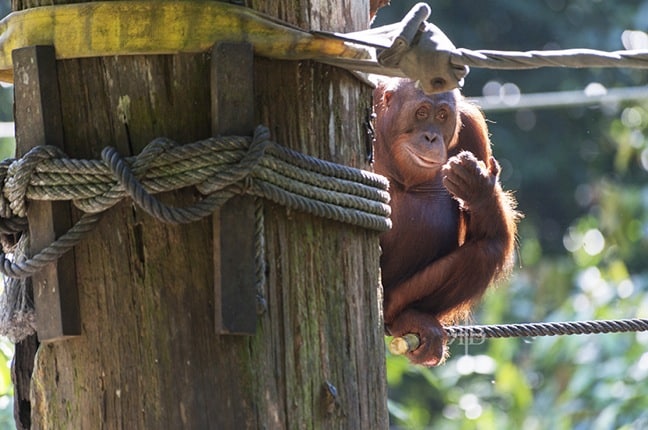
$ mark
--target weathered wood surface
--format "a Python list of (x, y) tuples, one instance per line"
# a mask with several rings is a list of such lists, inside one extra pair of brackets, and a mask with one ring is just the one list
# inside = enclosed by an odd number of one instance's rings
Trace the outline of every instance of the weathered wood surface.
[[(49, 145), (64, 149), (64, 142), (54, 46), (35, 46), (13, 50), (14, 67), (18, 78), (14, 84), (16, 136), (17, 155), (22, 156), (35, 146)], [(73, 249), (55, 262), (49, 264), (40, 271), (32, 276), (34, 302), (37, 314), (38, 339), (42, 342), (59, 340), (81, 334), (78, 291)], [(34, 255), (68, 230), (72, 226), (69, 202), (43, 202), (35, 201), (28, 206), (28, 215), (30, 234), (30, 253)]]
[[(259, 318), (256, 336), (217, 336), (214, 331), (212, 227), (209, 219), (183, 226), (168, 226), (154, 220), (126, 200), (110, 210), (95, 231), (75, 250), (82, 319), (82, 336), (58, 343), (39, 346), (32, 383), (32, 429), (259, 429), (308, 428), (387, 429), (383, 334), (379, 313), (379, 249), (377, 233), (313, 217), (268, 204), (265, 211), (268, 311)], [(74, 157), (98, 158), (102, 146), (113, 145), (124, 155), (137, 154), (153, 137), (166, 136), (185, 144), (211, 135), (210, 100), (210, 60), (207, 54), (154, 57), (117, 57), (62, 61), (58, 67), (66, 151)], [(255, 121), (269, 125), (274, 139), (292, 148), (332, 161), (366, 168), (363, 121), (370, 104), (370, 90), (347, 72), (310, 62), (284, 62), (255, 59)], [(263, 0), (251, 2), (251, 6), (303, 28), (343, 31), (358, 30), (368, 26), (368, 2)], [(184, 205), (198, 197), (192, 189), (165, 195), (165, 202)]]

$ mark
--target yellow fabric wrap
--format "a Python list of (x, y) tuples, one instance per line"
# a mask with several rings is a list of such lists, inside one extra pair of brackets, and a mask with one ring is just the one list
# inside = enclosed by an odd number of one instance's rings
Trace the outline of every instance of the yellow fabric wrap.
[(12, 13), (0, 21), (0, 81), (13, 82), (11, 51), (15, 49), (33, 45), (54, 45), (58, 59), (121, 55), (166, 54), (207, 51), (217, 41), (248, 42), (252, 44), (257, 55), (279, 59), (315, 59), (340, 58), (361, 59), (371, 57), (368, 48), (347, 43), (341, 40), (307, 32), (280, 22), (247, 8), (215, 1), (115, 1), (38, 7)]

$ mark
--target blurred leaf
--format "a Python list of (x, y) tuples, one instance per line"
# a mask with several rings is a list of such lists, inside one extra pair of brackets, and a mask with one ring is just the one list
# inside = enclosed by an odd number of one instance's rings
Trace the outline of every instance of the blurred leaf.
[[(539, 109), (525, 114), (534, 124), (520, 122), (520, 112), (487, 113), (496, 158), (503, 165), (503, 187), (513, 189), (525, 218), (519, 228), (518, 263), (510, 280), (489, 291), (473, 314), (474, 323), (493, 323), (648, 317), (648, 101), (558, 109)], [(388, 363), (390, 397), (406, 411), (426, 408), (429, 418), (417, 411), (410, 414), (412, 428), (459, 429), (631, 429), (648, 428), (648, 400), (644, 388), (648, 375), (648, 333), (547, 337), (532, 339), (490, 339), (482, 345), (451, 345), (452, 358), (441, 368), (419, 370), (400, 360), (393, 370)], [(625, 29), (644, 28), (648, 15), (648, 0), (631, 0), (621, 3), (580, 0), (525, 2), (491, 0), (486, 8), (476, 8), (471, 0), (441, 0), (432, 2), (432, 19), (459, 48), (510, 50), (583, 47), (607, 50), (622, 49), (620, 36)], [(523, 93), (583, 88), (593, 81), (607, 88), (642, 85), (648, 81), (648, 71), (621, 69), (543, 69), (522, 72), (472, 69), (463, 91), (467, 96), (480, 96), (486, 82), (514, 83)], [(494, 374), (476, 373), (475, 364), (484, 353), (496, 361)], [(400, 18), (416, 1), (391, 2)], [(468, 415), (466, 404), (480, 407)]]
[(519, 414), (525, 411), (531, 403), (533, 398), (532, 392), (529, 385), (526, 380), (525, 376), (520, 372), (519, 368), (511, 363), (505, 363), (500, 365), (496, 373), (495, 381), (496, 389), (501, 392), (509, 395), (513, 406), (512, 410)]
[(0, 161), (5, 159), (14, 157), (15, 153), (15, 139), (11, 138), (3, 137), (5, 138), (0, 138)]

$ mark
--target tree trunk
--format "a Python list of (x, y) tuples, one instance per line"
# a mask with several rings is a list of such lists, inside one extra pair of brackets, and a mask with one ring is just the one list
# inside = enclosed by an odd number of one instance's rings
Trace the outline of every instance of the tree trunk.
[[(167, 225), (153, 219), (127, 199), (109, 210), (95, 230), (75, 250), (82, 330), (82, 336), (39, 345), (31, 381), (31, 427), (37, 429), (225, 429), (318, 428), (378, 429), (387, 427), (384, 351), (379, 298), (379, 249), (377, 233), (292, 211), (264, 202), (267, 270), (267, 312), (260, 316), (255, 336), (215, 335), (211, 220), (207, 219), (184, 226)], [(115, 146), (123, 156), (139, 153), (154, 137), (165, 136), (184, 144), (211, 136), (209, 53), (199, 55), (129, 56), (58, 61), (58, 75), (66, 154), (75, 158), (98, 158), (103, 146)], [(274, 141), (316, 157), (367, 169), (364, 120), (370, 105), (370, 89), (349, 73), (313, 62), (284, 62), (255, 57), (255, 116), (258, 123), (269, 125)], [(359, 30), (368, 27), (368, 1), (340, 0), (255, 0), (248, 5), (302, 28), (341, 31)], [(185, 190), (164, 195), (164, 201), (174, 205), (188, 204), (198, 198), (195, 191)], [(14, 9), (53, 3), (49, 0), (14, 0)], [(24, 354), (17, 361), (30, 358)]]

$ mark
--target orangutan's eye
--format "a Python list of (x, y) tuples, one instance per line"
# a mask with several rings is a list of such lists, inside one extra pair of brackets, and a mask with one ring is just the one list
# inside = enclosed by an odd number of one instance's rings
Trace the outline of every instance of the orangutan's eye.
[(423, 106), (419, 108), (418, 108), (416, 112), (416, 116), (417, 120), (424, 120), (428, 118), (429, 116), (429, 110), (427, 107)]

